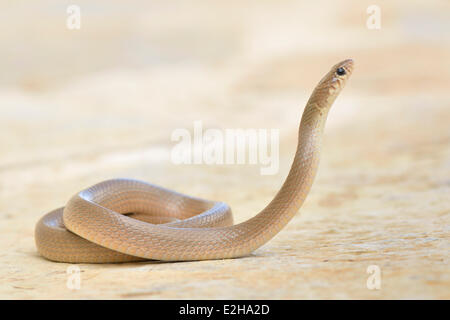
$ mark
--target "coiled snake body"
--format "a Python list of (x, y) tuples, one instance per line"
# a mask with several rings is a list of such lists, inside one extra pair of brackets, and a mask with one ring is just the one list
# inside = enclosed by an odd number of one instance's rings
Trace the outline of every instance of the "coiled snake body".
[(53, 261), (77, 263), (102, 263), (136, 261), (149, 259), (173, 261), (219, 259), (245, 256), (264, 244), (277, 234), (291, 219), (302, 205), (312, 185), (318, 166), (320, 149), (324, 126), (330, 108), (351, 74), (353, 69), (353, 61), (349, 59), (336, 64), (323, 78), (316, 87), (306, 105), (300, 124), (297, 150), (289, 173), (283, 185), (271, 202), (259, 213), (247, 221), (234, 225), (231, 211), (227, 204), (195, 198), (143, 182), (129, 179), (117, 179), (105, 181), (84, 190), (72, 197), (65, 207), (54, 210), (40, 219), (35, 228), (35, 239), (37, 248), (41, 255)]

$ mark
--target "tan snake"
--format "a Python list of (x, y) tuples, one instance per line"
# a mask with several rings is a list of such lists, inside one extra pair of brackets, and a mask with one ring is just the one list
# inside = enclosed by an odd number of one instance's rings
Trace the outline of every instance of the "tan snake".
[(135, 261), (150, 259), (170, 261), (219, 259), (245, 256), (264, 244), (277, 234), (295, 215), (304, 201), (312, 185), (318, 167), (321, 141), (326, 120), (330, 108), (351, 74), (353, 69), (353, 61), (349, 59), (336, 64), (322, 79), (316, 87), (308, 101), (300, 122), (297, 150), (289, 173), (283, 185), (271, 202), (259, 213), (247, 221), (234, 225), (231, 211), (227, 204), (195, 198), (143, 182), (129, 179), (117, 179), (105, 181), (84, 190), (72, 197), (65, 207), (54, 210), (40, 219), (36, 226), (35, 233), (36, 246), (41, 255), (53, 261), (77, 263), (101, 263)]

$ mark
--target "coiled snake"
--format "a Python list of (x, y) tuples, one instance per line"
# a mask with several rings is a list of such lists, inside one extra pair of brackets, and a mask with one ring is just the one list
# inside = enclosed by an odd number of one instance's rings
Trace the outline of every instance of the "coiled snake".
[(35, 228), (35, 239), (37, 248), (41, 255), (53, 261), (77, 263), (102, 263), (136, 261), (151, 259), (170, 261), (219, 259), (239, 257), (247, 255), (264, 244), (277, 234), (295, 215), (304, 201), (312, 185), (318, 167), (321, 141), (326, 120), (330, 108), (351, 74), (353, 69), (353, 61), (349, 59), (336, 64), (322, 79), (316, 87), (308, 101), (300, 122), (297, 150), (289, 173), (283, 185), (270, 203), (259, 213), (247, 221), (234, 225), (230, 208), (227, 204), (196, 198), (143, 182), (129, 179), (115, 179), (102, 182), (78, 193), (72, 197), (65, 207), (54, 210), (40, 219)]

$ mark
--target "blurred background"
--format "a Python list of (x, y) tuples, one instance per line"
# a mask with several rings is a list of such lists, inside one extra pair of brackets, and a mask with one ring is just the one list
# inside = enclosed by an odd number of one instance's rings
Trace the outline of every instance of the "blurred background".
[[(2, 298), (184, 298), (259, 299), (348, 298), (450, 298), (448, 267), (450, 195), (450, 2), (446, 1), (169, 1), (0, 1), (0, 227)], [(140, 179), (195, 196), (228, 202), (233, 209), (236, 223), (252, 217), (270, 201), (287, 175), (295, 150), (299, 120), (305, 104), (316, 83), (336, 63), (349, 57), (355, 60), (355, 72), (330, 112), (318, 176), (302, 210), (279, 235), (251, 256), (236, 260), (169, 264), (149, 263), (101, 266), (83, 265), (82, 290), (71, 291), (66, 288), (65, 264), (50, 263), (38, 256), (34, 243), (34, 225), (43, 214), (66, 203), (75, 192), (107, 178), (124, 177)], [(177, 127), (192, 130), (194, 121), (201, 120), (205, 128), (280, 129), (280, 171), (274, 176), (261, 176), (258, 165), (175, 165), (170, 162), (171, 134)], [(369, 265), (378, 265), (382, 272), (381, 290), (370, 290), (366, 285)], [(71, 29), (74, 11), (68, 10), (72, 4), (79, 8), (80, 28)]]

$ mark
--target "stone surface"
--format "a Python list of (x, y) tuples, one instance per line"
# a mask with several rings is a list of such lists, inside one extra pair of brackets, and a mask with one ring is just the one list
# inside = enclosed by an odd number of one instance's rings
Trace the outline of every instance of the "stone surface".
[[(17, 299), (129, 298), (146, 299), (186, 298), (253, 299), (369, 299), (450, 298), (449, 256), (450, 188), (450, 44), (449, 3), (445, 1), (393, 1), (381, 3), (382, 29), (367, 30), (367, 4), (359, 1), (322, 2), (232, 1), (213, 4), (180, 1), (173, 5), (162, 1), (99, 2), (77, 1), (82, 11), (82, 28), (70, 31), (66, 27), (66, 5), (53, 0), (38, 3), (0, 3), (1, 26), (0, 77), (0, 298)], [(303, 107), (314, 86), (335, 62), (350, 57), (357, 63), (354, 75), (330, 112), (318, 176), (301, 212), (273, 239), (248, 257), (230, 260), (170, 263), (153, 262), (78, 266), (81, 271), (81, 289), (71, 291), (67, 286), (69, 265), (47, 261), (39, 256), (34, 245), (34, 225), (43, 214), (62, 205), (76, 192), (99, 181), (115, 177), (137, 178), (195, 196), (225, 201), (232, 206), (236, 222), (245, 221), (264, 207), (279, 189), (289, 169), (295, 149), (298, 123)], [(192, 130), (195, 120), (202, 120), (204, 128), (275, 128), (280, 130), (280, 169), (276, 175), (260, 175), (259, 165), (173, 165), (169, 156), (172, 147), (171, 134), (177, 127)], [(381, 270), (381, 289), (368, 290), (369, 265)]]

